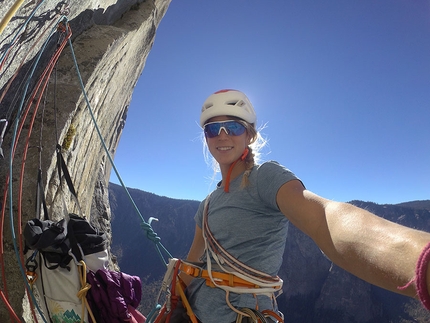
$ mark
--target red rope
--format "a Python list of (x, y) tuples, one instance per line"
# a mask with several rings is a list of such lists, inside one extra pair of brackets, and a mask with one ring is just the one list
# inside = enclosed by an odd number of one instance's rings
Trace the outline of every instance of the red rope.
[[(23, 248), (22, 241), (22, 193), (24, 173), (25, 163), (31, 134), (37, 112), (44, 92), (48, 83), (51, 74), (60, 55), (72, 34), (70, 27), (68, 26), (68, 32), (64, 39), (52, 57), (50, 61), (40, 77), (38, 82), (35, 87), (22, 116), (20, 121), (16, 138), (11, 152), (13, 161), (17, 146), (24, 124), (34, 100), (40, 88), (42, 88), (41, 93), (36, 103), (34, 112), (31, 121), (23, 154), (22, 161), (19, 185), (18, 200), (18, 219), (17, 223), (19, 235), (19, 243), (21, 266), (24, 262)], [(4, 246), (3, 235), (6, 205), (3, 203), (0, 222), (0, 254), (2, 277), (2, 281), (4, 286), (5, 294), (0, 290), (3, 302), (4, 302), (8, 309), (11, 309), (10, 315), (15, 317), (16, 315), (11, 306), (8, 300), (7, 287), (5, 272)], [(9, 174), (6, 179), (6, 185), (4, 191), (4, 197), (3, 201), (6, 201), (8, 192)], [(31, 297), (28, 297), (30, 302), (32, 314), (37, 323), (37, 319)], [(28, 289), (26, 283), (27, 295), (28, 296), (30, 292)]]
[(20, 323), (21, 321), (14, 311), (4, 294), (0, 289), (0, 296), (5, 304), (10, 314), (12, 320), (13, 318), (15, 321)]
[[(54, 68), (63, 50), (66, 45), (68, 40), (71, 36), (71, 31), (69, 27), (69, 32), (66, 36), (61, 44), (57, 49), (41, 76), (33, 92), (33, 96), (29, 101), (29, 106), (31, 106), (38, 92), (40, 93), (37, 101), (35, 107), (32, 118), (30, 123), (22, 158), (20, 178), (19, 184), (18, 199), (18, 225), (20, 252), (21, 264), (25, 263), (24, 262), (22, 231), (22, 203), (23, 181), (24, 177), (25, 163), (29, 146), (29, 143), (32, 132), (33, 127), (39, 106), (51, 75)], [(37, 320), (32, 300), (30, 296), (30, 292), (26, 284), (27, 295), (30, 303), (30, 307), (34, 318), (37, 323)]]

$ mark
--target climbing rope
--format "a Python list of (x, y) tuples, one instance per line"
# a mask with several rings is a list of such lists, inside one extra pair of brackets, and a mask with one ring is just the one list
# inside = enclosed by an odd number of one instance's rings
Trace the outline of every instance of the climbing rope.
[(69, 45), (71, 52), (75, 68), (76, 69), (80, 86), (85, 99), (86, 105), (98, 135), (100, 139), (105, 152), (114, 171), (116, 175), (128, 197), (135, 211), (141, 220), (141, 226), (146, 233), (147, 238), (153, 242), (154, 242), (155, 247), (164, 265), (167, 266), (168, 260), (163, 256), (165, 255), (169, 258), (173, 258), (166, 248), (164, 247), (160, 241), (161, 239), (154, 231), (150, 223), (146, 222), (130, 194), (120, 175), (107, 146), (99, 128), (86, 92), (81, 75), (71, 40), (69, 38)]
[[(13, 207), (12, 181), (11, 180), (13, 172), (13, 161), (17, 145), (23, 126), (33, 102), (38, 92), (40, 87), (45, 88), (50, 74), (64, 47), (67, 43), (68, 38), (66, 37), (63, 45), (58, 48), (39, 80), (33, 92), (33, 95), (24, 109), (24, 104), (29, 85), (37, 66), (50, 38), (57, 30), (56, 28), (52, 30), (50, 35), (43, 45), (41, 50), (36, 58), (30, 71), (29, 76), (25, 84), (24, 91), (14, 124), (14, 129), (12, 139), (12, 149), (9, 162), (9, 174), (6, 179), (6, 186), (4, 196), (5, 202), (9, 191), (9, 214), (13, 246), (20, 265), (20, 270), (24, 280), (27, 290), (31, 290), (24, 270), (22, 250), (22, 239), (19, 238), (20, 248), (18, 248), (14, 222)], [(19, 237), (21, 238), (22, 234), (21, 229), (21, 209), (22, 191), (22, 182), (20, 182), (20, 192), (18, 195), (18, 217)], [(27, 138), (27, 141), (23, 156), (23, 164), (21, 170), (21, 179), (22, 181), (26, 155), (28, 148), (28, 141), (31, 134), (32, 125), (37, 112), (34, 112)], [(30, 292), (31, 298), (45, 323), (46, 321), (42, 312), (38, 306), (33, 294)], [(0, 239), (2, 260), (2, 270), (4, 278), (3, 240), (3, 239)], [(6, 205), (4, 203), (2, 210), (2, 227), (4, 222), (5, 209)], [(6, 280), (3, 278), (3, 284), (7, 292)], [(36, 111), (41, 99), (39, 97), (35, 109)], [(59, 21), (65, 20), (63, 16)], [(68, 35), (70, 39), (71, 30)], [(7, 301), (7, 293), (5, 295)], [(3, 232), (3, 226), (1, 232)]]
[[(147, 238), (153, 242), (159, 256), (161, 260), (166, 267), (168, 266), (168, 260), (173, 258), (169, 251), (165, 248), (161, 242), (161, 238), (155, 233), (151, 225), (151, 217), (148, 222), (146, 222), (135, 203), (122, 179), (110, 153), (96, 121), (94, 114), (85, 89), (73, 47), (71, 40), (69, 38), (69, 44), (75, 68), (76, 69), (80, 86), (85, 99), (86, 105), (105, 152), (114, 171), (135, 211), (141, 220), (141, 227), (146, 233)], [(156, 314), (167, 310), (159, 304), (156, 304), (150, 314), (150, 319), (146, 322), (153, 322), (152, 319), (155, 319)], [(162, 317), (159, 313), (158, 317)], [(163, 256), (166, 255), (167, 259)]]
[(81, 288), (78, 292), (77, 295), (78, 299), (80, 299), (82, 304), (81, 323), (84, 323), (85, 314), (85, 310), (87, 310), (92, 320), (92, 323), (96, 323), (96, 321), (94, 315), (88, 302), (86, 297), (87, 293), (91, 287), (91, 286), (87, 281), (87, 273), (85, 261), (81, 260), (78, 266), (79, 276), (81, 284)]
[(19, 323), (21, 323), (21, 321), (10, 304), (7, 298), (3, 292), (3, 291), (0, 290), (0, 296), (4, 304), (5, 304), (8, 311), (10, 315), (13, 320)]
[[(28, 102), (29, 106), (34, 105), (34, 111), (30, 122), (22, 157), (21, 166), (18, 194), (18, 208), (17, 212), (18, 216), (18, 227), (19, 237), (22, 237), (22, 203), (23, 183), (25, 167), (31, 134), (32, 134), (33, 126), (37, 115), (37, 111), (46, 89), (53, 69), (57, 61), (67, 42), (66, 39), (57, 49), (57, 50), (53, 56), (39, 79), (39, 81), (36, 85), (35, 89), (33, 90), (33, 94)], [(19, 239), (19, 246), (21, 262), (24, 263), (24, 255), (22, 251), (24, 250), (23, 239)], [(29, 288), (27, 292), (30, 303), (32, 305), (32, 301)], [(39, 93), (38, 97), (36, 101), (36, 95)], [(30, 307), (33, 311), (33, 306), (31, 306)], [(69, 33), (69, 37), (72, 35)]]

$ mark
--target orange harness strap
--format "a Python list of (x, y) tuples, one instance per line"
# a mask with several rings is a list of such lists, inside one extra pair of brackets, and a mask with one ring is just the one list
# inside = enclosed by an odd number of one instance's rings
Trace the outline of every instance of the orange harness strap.
[(198, 323), (196, 316), (195, 316), (189, 303), (184, 292), (185, 286), (178, 276), (178, 278), (176, 284), (176, 289), (177, 289), (182, 300), (183, 305), (185, 308), (190, 319), (192, 323)]
[[(229, 273), (211, 271), (212, 277), (218, 285), (223, 285), (233, 287), (259, 288), (260, 286), (251, 283), (241, 278)], [(180, 270), (185, 273), (193, 277), (200, 277), (205, 279), (207, 285), (211, 287), (215, 287), (210, 278), (208, 271), (199, 267), (199, 266), (188, 263), (182, 262), (180, 266)]]

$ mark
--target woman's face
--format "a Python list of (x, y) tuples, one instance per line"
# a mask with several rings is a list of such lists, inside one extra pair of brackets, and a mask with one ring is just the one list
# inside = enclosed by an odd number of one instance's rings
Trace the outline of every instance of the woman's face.
[[(237, 136), (229, 135), (222, 129), (219, 135), (212, 138), (206, 137), (206, 141), (210, 152), (215, 159), (220, 165), (221, 169), (225, 166), (229, 166), (241, 157), (244, 152), (245, 148), (250, 144), (250, 136), (246, 130), (243, 134)], [(212, 118), (207, 122), (214, 122), (221, 121), (232, 120), (232, 117), (224, 116), (220, 116)]]

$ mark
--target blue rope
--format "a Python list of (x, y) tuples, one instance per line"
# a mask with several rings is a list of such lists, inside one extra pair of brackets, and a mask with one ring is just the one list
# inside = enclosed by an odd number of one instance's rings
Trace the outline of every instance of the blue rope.
[(154, 231), (151, 225), (146, 222), (130, 194), (122, 179), (110, 153), (107, 147), (96, 120), (93, 113), (83, 82), (79, 69), (71, 40), (68, 40), (70, 47), (72, 56), (77, 73), (79, 81), (86, 103), (88, 110), (90, 114), (96, 130), (101, 141), (102, 145), (120, 183), (126, 193), (136, 212), (141, 219), (141, 227), (146, 233), (147, 238), (153, 242), (163, 263), (163, 264), (167, 266), (168, 261), (163, 257), (163, 251), (169, 258), (173, 258), (166, 248), (164, 247), (160, 241), (161, 239)]
[[(26, 274), (24, 270), (24, 264), (21, 262), (17, 243), (17, 239), (14, 226), (13, 205), (13, 155), (11, 152), (9, 162), (9, 183), (8, 187), (9, 193), (9, 213), (10, 223), (12, 238), (13, 245), (16, 257), (20, 265), (19, 268), (22, 276), (27, 287), (29, 291), (34, 304), (42, 318), (45, 323), (47, 322), (37, 302), (28, 282)], [(11, 147), (14, 147), (17, 139), (17, 135), (18, 127), (27, 92), (34, 73), (39, 63), (41, 57), (45, 50), (51, 36), (57, 31), (56, 25), (47, 38), (38, 54), (35, 58), (32, 68), (26, 81), (24, 87), (23, 93), (14, 123)], [(60, 17), (59, 22), (66, 17)]]

